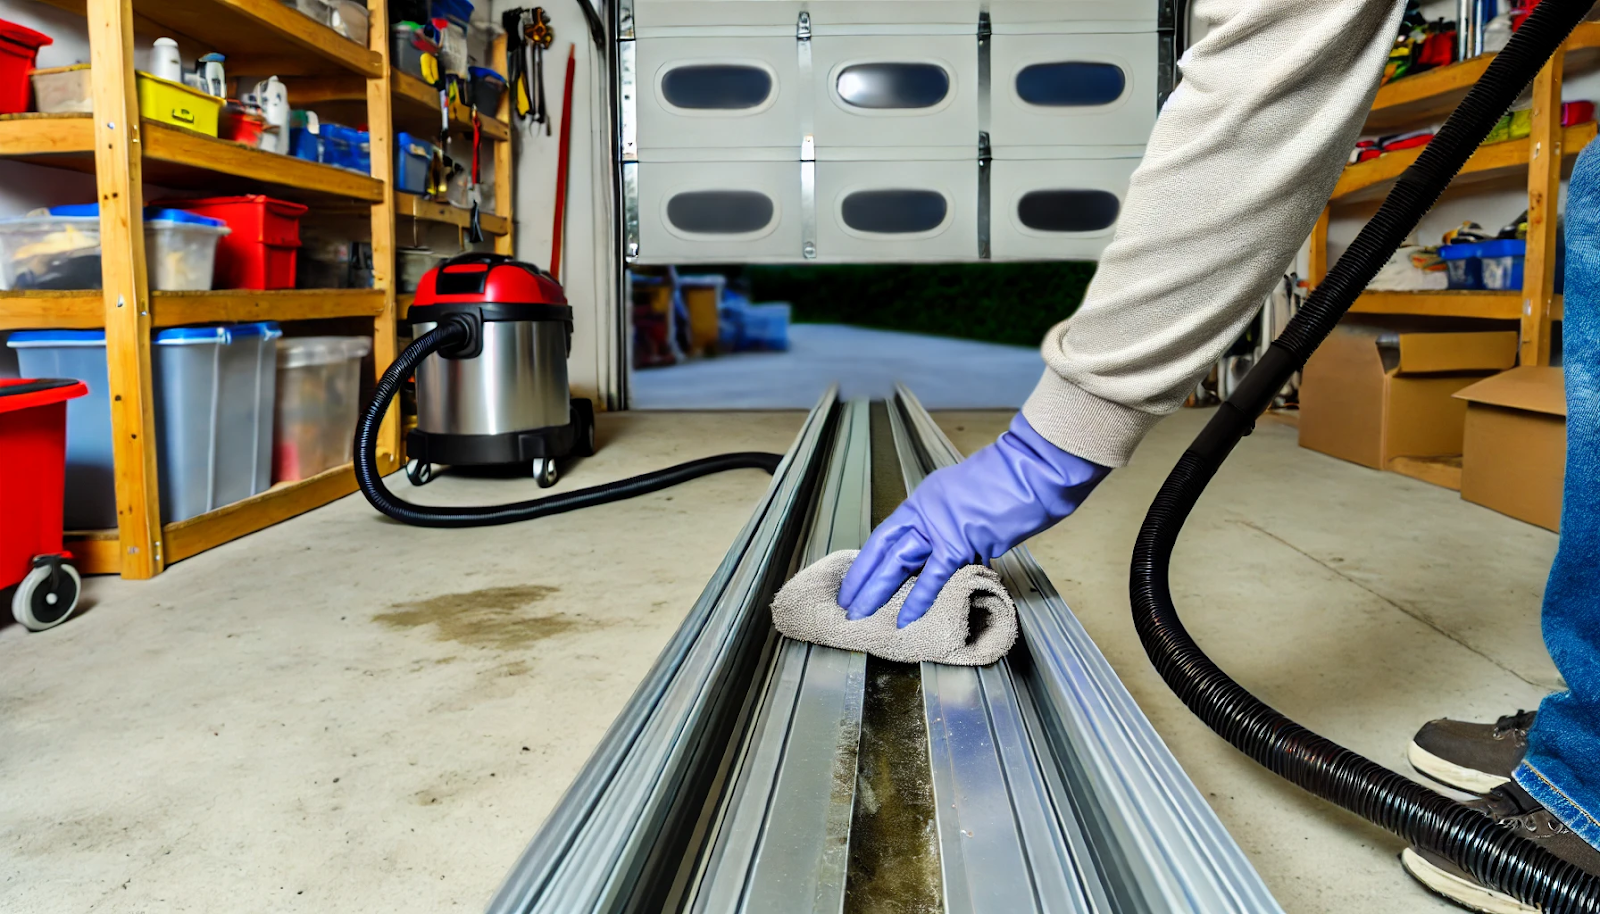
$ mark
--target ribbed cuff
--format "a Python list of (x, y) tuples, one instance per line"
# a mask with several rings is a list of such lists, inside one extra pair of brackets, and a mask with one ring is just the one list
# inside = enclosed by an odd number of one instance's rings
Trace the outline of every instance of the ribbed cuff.
[(1100, 398), (1065, 380), (1047, 368), (1021, 411), (1034, 429), (1053, 444), (1073, 455), (1112, 468), (1125, 466), (1140, 442), (1161, 417)]

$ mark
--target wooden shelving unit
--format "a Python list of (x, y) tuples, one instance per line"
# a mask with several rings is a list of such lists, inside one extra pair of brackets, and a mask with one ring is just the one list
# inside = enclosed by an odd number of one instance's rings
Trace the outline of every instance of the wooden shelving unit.
[[(1562, 50), (1537, 76), (1532, 86), (1532, 128), (1529, 138), (1484, 146), (1475, 152), (1452, 185), (1453, 190), (1468, 186), (1503, 187), (1512, 182), (1527, 189), (1529, 231), (1521, 292), (1365, 292), (1351, 309), (1352, 313), (1486, 319), (1519, 323), (1521, 331), (1520, 363), (1546, 366), (1550, 361), (1551, 323), (1561, 319), (1562, 300), (1554, 292), (1558, 218), (1556, 207), (1563, 167), (1598, 135), (1595, 122), (1563, 128), (1559, 123), (1564, 73), (1600, 67), (1600, 23), (1581, 23)], [(1400, 132), (1442, 122), (1491, 63), (1490, 54), (1389, 83), (1378, 91), (1364, 130), (1368, 133)], [(1386, 154), (1346, 168), (1311, 238), (1310, 282), (1314, 287), (1326, 274), (1328, 222), (1338, 208), (1382, 199), (1398, 176), (1421, 154), (1419, 149)], [(1448, 468), (1427, 467), (1430, 480), (1449, 477)]]
[[(131, 578), (151, 578), (173, 563), (347, 495), (357, 489), (352, 466), (347, 464), (181, 522), (160, 524), (150, 344), (153, 329), (211, 322), (353, 320), (371, 321), (374, 368), (381, 373), (397, 354), (394, 248), (398, 217), (466, 226), (470, 212), (392, 191), (396, 130), (427, 123), (427, 101), (432, 98), (432, 132), (439, 124), (437, 93), (413, 78), (396, 73), (388, 62), (389, 26), (386, 0), (369, 0), (370, 38), (366, 46), (349, 40), (277, 0), (46, 0), (54, 5), (86, 16), (95, 114), (70, 116), (30, 114), (0, 116), (0, 157), (93, 174), (101, 206), (102, 290), (0, 293), (0, 329), (102, 329), (106, 331), (118, 518), (116, 529), (69, 532), (69, 544), (84, 572), (113, 572)], [(142, 216), (145, 184), (222, 194), (254, 192), (305, 202), (309, 218), (334, 213), (370, 217), (374, 285), (371, 289), (218, 290), (198, 292), (152, 292), (146, 274)], [(294, 107), (316, 107), (321, 100), (342, 104), (353, 122), (369, 126), (372, 175), (279, 155), (139, 118), (133, 68), (135, 32), (176, 37), (182, 45), (223, 51), (231, 72), (278, 73), (289, 86)], [(496, 118), (478, 118), (479, 136), (494, 144), (498, 215), (479, 216), (499, 251), (512, 251), (510, 130), (504, 105)], [(392, 410), (382, 428), (378, 462), (385, 473), (399, 468), (403, 457), (399, 418)], [(470, 138), (473, 112), (451, 108), (452, 124)]]

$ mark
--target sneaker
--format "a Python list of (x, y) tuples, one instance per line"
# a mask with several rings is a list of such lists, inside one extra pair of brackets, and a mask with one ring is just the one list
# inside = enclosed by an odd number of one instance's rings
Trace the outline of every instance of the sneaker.
[(1536, 711), (1520, 711), (1514, 715), (1502, 717), (1492, 725), (1442, 719), (1429, 722), (1420, 729), (1408, 746), (1408, 760), (1417, 771), (1443, 784), (1471, 793), (1486, 794), (1495, 788), (1510, 782), (1512, 773), (1522, 760), (1527, 748), (1527, 735), (1536, 715)]
[[(1464, 804), (1490, 817), (1503, 827), (1512, 828), (1553, 854), (1576, 865), (1589, 873), (1600, 876), (1600, 852), (1574, 833), (1515, 783), (1511, 782), (1496, 788), (1486, 796)], [(1410, 847), (1401, 853), (1401, 862), (1406, 871), (1431, 891), (1468, 909), (1489, 914), (1540, 914), (1538, 909), (1482, 884), (1469, 874), (1442, 856), (1418, 847)]]

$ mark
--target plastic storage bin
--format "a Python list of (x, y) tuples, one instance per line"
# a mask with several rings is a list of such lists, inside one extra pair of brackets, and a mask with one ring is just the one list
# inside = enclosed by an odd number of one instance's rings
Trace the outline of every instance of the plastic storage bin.
[(507, 88), (506, 80), (495, 70), (473, 65), (469, 68), (470, 80), (471, 104), (480, 112), (491, 115), (497, 112), (501, 97)]
[(302, 13), (323, 25), (329, 25), (336, 5), (330, 0), (293, 0), (292, 5)]
[(403, 21), (395, 24), (391, 27), (391, 53), (393, 66), (403, 73), (420, 78), (424, 77), (424, 57), (436, 53), (437, 46), (422, 38), (427, 47), (418, 44), (419, 36), (415, 35), (420, 27), (417, 22)]
[(1448, 272), (1448, 288), (1452, 290), (1481, 290), (1485, 288), (1483, 280), (1483, 263), (1480, 252), (1483, 246), (1480, 242), (1461, 244), (1444, 245), (1439, 249), (1441, 259), (1445, 261)]
[(162, 517), (166, 524), (193, 517), (263, 492), (271, 485), (271, 441), (276, 379), (276, 341), (282, 332), (274, 323), (251, 323), (222, 327), (176, 328), (158, 333), (154, 339), (153, 380), (155, 390)]
[(42, 113), (92, 113), (90, 64), (76, 64), (70, 66), (33, 70), (30, 77), (34, 95), (36, 110)]
[(277, 404), (275, 409), (273, 476), (275, 482), (301, 480), (352, 461), (353, 439), (361, 403), (361, 362), (371, 349), (369, 338), (324, 336), (280, 339), (277, 354)]
[(64, 621), (76, 604), (79, 581), (63, 549), (63, 515), (67, 401), (84, 396), (88, 391), (83, 383), (64, 379), (26, 380), (0, 380), (0, 462), (7, 470), (0, 478), (0, 531), (0, 594), (13, 587), (10, 597), (14, 617), (31, 630), (40, 630)]
[[(0, 288), (33, 289), (101, 289), (98, 208), (97, 204), (52, 207), (47, 214), (0, 221)], [(150, 207), (144, 212), (147, 262), (150, 287), (158, 291), (201, 291), (211, 289), (216, 248), (219, 240), (230, 232), (222, 222), (178, 210)]]
[(426, 194), (429, 188), (429, 173), (434, 155), (434, 145), (402, 131), (396, 137), (397, 155), (395, 185), (397, 190), (413, 194)]
[(1481, 276), (1483, 289), (1495, 291), (1520, 291), (1523, 286), (1524, 264), (1527, 243), (1523, 240), (1507, 239), (1486, 242), (1479, 245), (1478, 255), (1481, 260)]
[(474, 5), (466, 0), (431, 0), (431, 15), (437, 19), (442, 18), (446, 26), (441, 30), (439, 61), (442, 72), (466, 79), (469, 74), (468, 25), (471, 19)]
[[(174, 522), (263, 491), (270, 485), (267, 446), (274, 401), (273, 344), (280, 332), (274, 324), (247, 324), (230, 327), (174, 328), (155, 334), (152, 352), (163, 521)], [(11, 334), (6, 344), (17, 351), (20, 370), (27, 375), (75, 378), (86, 383), (88, 394), (68, 406), (65, 524), (68, 529), (114, 528), (117, 522), (107, 366), (104, 331), (85, 331), (24, 331)]]
[(397, 290), (403, 293), (415, 292), (422, 276), (429, 270), (438, 265), (442, 258), (431, 249), (421, 248), (398, 248), (397, 253), (399, 280)]
[(136, 89), (141, 117), (155, 121), (185, 128), (209, 136), (217, 137), (219, 114), (225, 101), (179, 83), (159, 78), (139, 71), (136, 75)]
[(367, 44), (369, 25), (369, 14), (365, 3), (348, 0), (337, 0), (330, 25), (343, 36), (364, 46)]
[(367, 132), (332, 123), (323, 123), (320, 127), (323, 163), (357, 171), (366, 174), (370, 174), (370, 137)]
[(30, 83), (28, 77), (35, 64), (39, 47), (53, 44), (53, 39), (48, 36), (8, 21), (0, 20), (0, 114), (22, 113), (28, 111)]
[(789, 349), (788, 329), (791, 317), (791, 305), (787, 303), (750, 304), (744, 311), (740, 348), (744, 350), (783, 351)]
[(294, 288), (296, 254), (300, 245), (299, 218), (307, 211), (307, 206), (260, 195), (166, 201), (165, 205), (177, 207), (224, 222), (232, 231), (219, 242), (214, 283), (215, 288), (270, 289)]

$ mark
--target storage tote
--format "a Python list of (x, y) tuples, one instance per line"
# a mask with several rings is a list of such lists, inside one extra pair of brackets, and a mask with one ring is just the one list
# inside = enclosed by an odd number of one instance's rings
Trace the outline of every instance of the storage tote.
[(179, 83), (160, 78), (144, 72), (136, 72), (136, 90), (141, 118), (185, 128), (204, 135), (217, 137), (219, 116), (224, 100)]
[(273, 481), (280, 482), (304, 479), (353, 461), (353, 439), (361, 405), (361, 363), (372, 347), (369, 338), (361, 337), (322, 336), (285, 338), (279, 342), (277, 354), (278, 382), (274, 429)]
[(218, 289), (293, 289), (297, 251), (300, 245), (299, 219), (307, 210), (306, 206), (261, 195), (242, 196), (173, 200), (157, 204), (184, 210), (224, 222), (232, 231), (219, 242), (214, 283)]
[[(101, 262), (97, 203), (54, 207), (47, 212), (0, 222), (0, 288), (29, 289), (101, 289)], [(157, 291), (203, 291), (211, 288), (217, 243), (230, 231), (221, 222), (181, 211), (151, 206), (144, 212), (147, 264), (150, 287)]]
[(92, 102), (89, 64), (83, 63), (68, 66), (33, 70), (30, 76), (37, 110), (42, 113), (92, 113)]
[(29, 72), (35, 65), (39, 48), (54, 43), (51, 37), (0, 18), (0, 114), (11, 114), (27, 112), (29, 105)]

